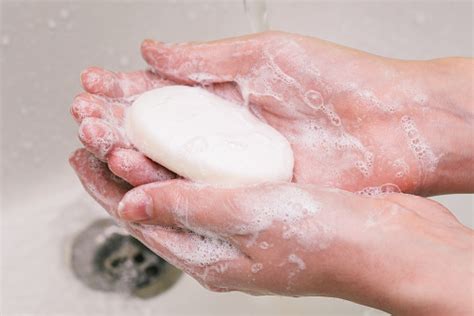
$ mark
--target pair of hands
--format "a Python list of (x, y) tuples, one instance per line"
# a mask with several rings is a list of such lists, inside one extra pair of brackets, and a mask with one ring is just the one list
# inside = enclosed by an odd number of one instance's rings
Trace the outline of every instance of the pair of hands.
[[(142, 55), (154, 71), (115, 73), (96, 68), (87, 69), (81, 76), (85, 92), (75, 98), (71, 112), (79, 125), (79, 136), (85, 147), (75, 152), (70, 160), (86, 190), (114, 216), (122, 220), (132, 233), (165, 259), (190, 274), (208, 288), (219, 291), (238, 290), (254, 294), (311, 295), (336, 296), (397, 313), (466, 310), (469, 306), (469, 281), (473, 274), (469, 266), (469, 252), (472, 245), (472, 232), (464, 227), (441, 205), (419, 197), (393, 193), (369, 197), (350, 192), (377, 193), (399, 187), (404, 192), (423, 194), (471, 191), (472, 177), (452, 165), (468, 162), (472, 155), (471, 147), (459, 150), (469, 132), (472, 113), (463, 108), (453, 108), (450, 103), (469, 104), (472, 100), (440, 93), (439, 85), (463, 87), (462, 72), (454, 71), (455, 84), (443, 78), (438, 83), (431, 74), (443, 73), (448, 77), (453, 68), (449, 61), (407, 62), (386, 59), (307, 37), (272, 32), (202, 44), (164, 44), (146, 40), (142, 46)], [(140, 92), (170, 84), (200, 85), (227, 99), (248, 105), (255, 115), (274, 127), (290, 141), (295, 155), (294, 183), (267, 184), (233, 189), (214, 188), (195, 184), (176, 178), (175, 174), (151, 161), (132, 147), (123, 130), (124, 110)], [(445, 131), (432, 128), (435, 120), (440, 127), (457, 126), (458, 136), (442, 135)], [(440, 281), (455, 292), (448, 301), (438, 285)], [(446, 274), (445, 268), (457, 265), (457, 273)]]

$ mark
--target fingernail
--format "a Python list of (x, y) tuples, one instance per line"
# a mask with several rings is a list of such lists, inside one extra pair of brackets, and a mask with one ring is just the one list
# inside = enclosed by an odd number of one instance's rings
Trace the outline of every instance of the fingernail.
[(153, 214), (153, 200), (144, 190), (140, 189), (134, 189), (126, 194), (118, 206), (118, 215), (121, 219), (129, 221), (143, 221), (151, 219)]

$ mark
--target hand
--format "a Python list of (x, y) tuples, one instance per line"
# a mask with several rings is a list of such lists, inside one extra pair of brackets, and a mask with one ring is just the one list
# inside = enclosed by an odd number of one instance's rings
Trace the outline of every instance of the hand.
[(233, 84), (256, 115), (281, 132), (291, 143), (295, 156), (294, 182), (319, 184), (354, 191), (370, 186), (394, 183), (403, 191), (426, 195), (450, 192), (472, 192), (474, 185), (473, 168), (474, 144), (470, 139), (473, 114), (471, 91), (472, 59), (453, 59), (413, 62), (385, 58), (358, 51), (313, 38), (278, 32), (269, 32), (207, 43), (163, 44), (149, 39), (142, 44), (142, 55), (156, 73), (180, 83), (192, 85)]
[[(86, 91), (76, 96), (71, 106), (71, 114), (79, 126), (79, 138), (87, 150), (100, 160), (106, 162), (110, 170), (116, 175), (134, 186), (138, 185), (171, 179), (177, 176), (162, 166), (152, 161), (134, 148), (128, 139), (124, 129), (124, 117), (125, 109), (142, 93), (152, 89), (175, 84), (174, 82), (164, 79), (149, 71), (140, 71), (128, 73), (114, 73), (94, 66), (85, 70), (81, 75), (81, 83)], [(241, 102), (240, 95), (232, 84), (215, 84), (205, 88), (211, 92), (236, 103)]]
[(124, 109), (132, 103), (134, 96), (151, 89), (169, 85), (169, 82), (148, 71), (141, 71), (129, 73), (114, 73), (98, 68), (92, 67), (81, 73), (81, 81), (86, 91), (76, 96), (71, 107), (71, 114), (79, 126), (79, 137), (85, 148), (99, 159), (108, 163), (109, 169), (121, 178), (133, 185), (138, 185), (175, 178), (175, 174), (163, 167), (155, 163), (133, 148), (124, 131)]
[(340, 190), (320, 188), (313, 185), (283, 183), (228, 189), (199, 186), (183, 180), (174, 180), (141, 186), (126, 193), (130, 186), (111, 174), (107, 167), (85, 150), (79, 150), (71, 158), (71, 163), (85, 187), (112, 215), (126, 221), (125, 225), (133, 234), (159, 255), (191, 275), (208, 288), (219, 291), (238, 290), (254, 294), (309, 295), (335, 296), (382, 309), (391, 313), (420, 315), (467, 314), (471, 312), (472, 279), (471, 250), (473, 239), (472, 231), (462, 226), (449, 211), (435, 202), (418, 197), (400, 194), (386, 194), (373, 199)]

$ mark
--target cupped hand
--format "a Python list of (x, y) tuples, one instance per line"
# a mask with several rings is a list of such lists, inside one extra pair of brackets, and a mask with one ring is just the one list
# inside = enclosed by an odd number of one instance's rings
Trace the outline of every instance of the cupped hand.
[[(175, 174), (164, 167), (152, 161), (133, 147), (124, 130), (124, 119), (125, 111), (140, 94), (152, 89), (175, 84), (175, 82), (165, 79), (149, 71), (139, 71), (127, 73), (113, 72), (95, 67), (90, 67), (81, 73), (81, 82), (85, 91), (76, 96), (71, 106), (71, 114), (79, 126), (79, 138), (87, 150), (100, 160), (106, 162), (110, 170), (116, 175), (133, 185), (138, 185), (175, 178)], [(209, 91), (233, 102), (241, 102), (240, 95), (233, 84), (217, 84), (204, 87)]]
[(102, 161), (107, 162), (109, 168), (118, 176), (133, 185), (137, 185), (174, 178), (175, 174), (152, 161), (135, 149), (128, 139), (124, 130), (124, 120), (125, 110), (137, 95), (151, 89), (169, 85), (169, 82), (148, 71), (141, 71), (129, 73), (115, 73), (91, 66), (81, 74), (81, 82), (86, 91), (76, 96), (71, 106), (71, 114), (79, 126), (79, 138), (89, 152)]
[[(294, 182), (319, 184), (354, 191), (387, 183), (396, 184), (404, 192), (427, 194), (471, 190), (471, 186), (460, 188), (463, 181), (445, 181), (460, 162), (467, 162), (470, 156), (461, 154), (468, 147), (455, 145), (469, 140), (469, 122), (473, 114), (452, 107), (453, 100), (443, 99), (442, 92), (456, 86), (451, 77), (435, 82), (440, 73), (448, 73), (463, 66), (439, 65), (434, 62), (409, 62), (380, 57), (313, 38), (279, 32), (269, 32), (205, 43), (166, 44), (147, 39), (142, 45), (142, 55), (155, 72), (176, 82), (191, 85), (212, 85), (218, 83), (232, 83), (255, 115), (281, 132), (291, 143), (295, 156)], [(453, 80), (464, 90), (469, 88), (469, 77), (456, 74)], [(441, 129), (460, 126), (459, 137), (448, 137)], [(456, 157), (456, 162), (446, 169), (446, 157)], [(459, 104), (473, 101), (462, 97)]]
[[(136, 185), (172, 178), (174, 174), (152, 162), (133, 149), (121, 127), (123, 111), (138, 95), (150, 89), (171, 84), (199, 85), (229, 100), (248, 106), (255, 115), (278, 130), (290, 141), (295, 155), (294, 183), (310, 183), (356, 191), (389, 183), (397, 185), (387, 187), (391, 190), (397, 186), (403, 191), (426, 195), (450, 192), (469, 192), (472, 188), (472, 179), (464, 172), (457, 172), (459, 164), (470, 165), (469, 124), (472, 114), (449, 105), (455, 101), (461, 104), (467, 100), (445, 100), (441, 92), (448, 89), (448, 82), (464, 86), (467, 81), (458, 72), (440, 82), (435, 81), (437, 73), (448, 73), (447, 66), (424, 62), (406, 62), (379, 57), (312, 38), (277, 32), (270, 32), (208, 43), (192, 44), (165, 44), (148, 40), (142, 44), (142, 54), (155, 73), (144, 71), (129, 73), (114, 73), (96, 68), (90, 68), (83, 72), (81, 79), (86, 92), (78, 96), (72, 105), (72, 112), (77, 122), (82, 122), (79, 135), (86, 148), (100, 159), (110, 161), (109, 166), (113, 173)], [(442, 131), (447, 127), (457, 130), (447, 135)]]
[[(447, 311), (469, 311), (471, 271), (469, 249), (472, 243), (472, 232), (460, 224), (449, 211), (435, 202), (418, 197), (400, 194), (385, 194), (373, 199), (337, 189), (329, 189), (310, 185), (289, 183), (269, 184), (230, 189), (209, 187), (182, 180), (173, 180), (145, 185), (130, 190), (131, 186), (112, 174), (105, 165), (85, 150), (79, 150), (69, 159), (87, 191), (114, 216), (123, 222), (130, 232), (163, 258), (191, 275), (206, 287), (216, 291), (238, 290), (253, 294), (274, 294), (294, 296), (313, 295), (335, 296), (400, 314), (441, 314)], [(449, 296), (444, 289), (450, 289)]]

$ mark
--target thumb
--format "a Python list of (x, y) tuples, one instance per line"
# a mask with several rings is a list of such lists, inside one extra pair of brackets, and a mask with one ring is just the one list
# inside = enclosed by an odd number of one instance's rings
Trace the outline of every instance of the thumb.
[(228, 39), (205, 43), (191, 43), (167, 44), (152, 40), (146, 40), (142, 43), (141, 50), (142, 55), (146, 62), (158, 73), (166, 77), (185, 84), (192, 84), (199, 83), (204, 84), (225, 82), (232, 81), (239, 75), (246, 74), (251, 68), (258, 61), (262, 35), (258, 34), (241, 37)]
[(236, 225), (242, 224), (238, 218), (239, 211), (232, 201), (236, 190), (199, 185), (183, 180), (171, 180), (163, 182), (149, 184), (134, 188), (125, 195), (118, 207), (118, 215), (122, 220), (171, 227), (202, 231), (210, 231), (220, 234), (224, 234), (230, 231)]

